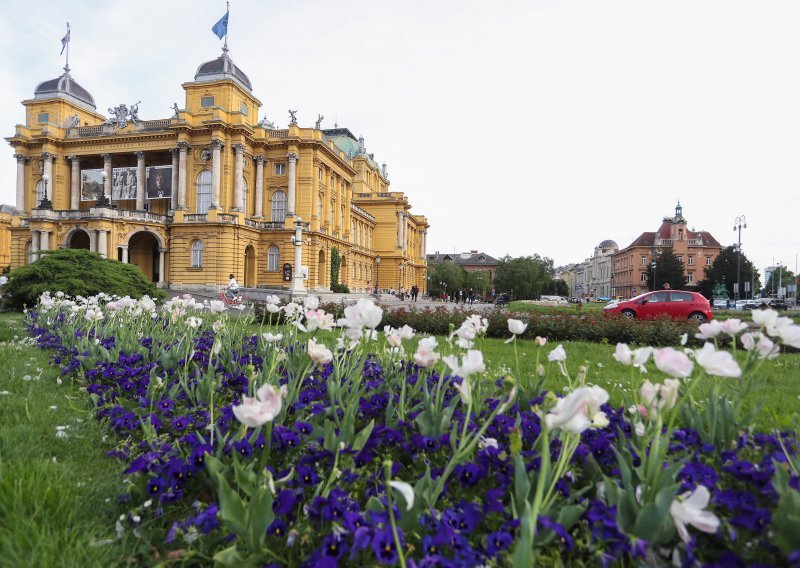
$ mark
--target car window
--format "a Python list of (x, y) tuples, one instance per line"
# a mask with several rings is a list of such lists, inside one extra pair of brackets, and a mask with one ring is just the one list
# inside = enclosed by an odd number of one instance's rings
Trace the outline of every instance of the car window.
[(676, 302), (691, 302), (693, 298), (690, 293), (680, 292), (671, 292), (671, 301)]
[(650, 303), (663, 302), (668, 301), (668, 292), (658, 292), (650, 295), (647, 299)]

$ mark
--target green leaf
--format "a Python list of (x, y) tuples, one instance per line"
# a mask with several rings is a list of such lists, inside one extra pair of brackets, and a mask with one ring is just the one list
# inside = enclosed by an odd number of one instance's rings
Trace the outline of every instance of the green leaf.
[(244, 559), (237, 549), (236, 543), (235, 544), (216, 553), (213, 558), (215, 563), (224, 566), (238, 567), (242, 565)]
[(367, 426), (362, 429), (356, 437), (352, 446), (352, 449), (356, 452), (360, 452), (364, 447), (368, 441), (371, 434), (373, 430), (375, 422), (374, 418)]

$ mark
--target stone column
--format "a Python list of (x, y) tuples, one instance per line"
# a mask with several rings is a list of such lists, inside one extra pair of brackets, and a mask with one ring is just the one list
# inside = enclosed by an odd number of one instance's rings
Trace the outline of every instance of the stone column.
[(67, 157), (71, 164), (70, 189), (70, 209), (75, 210), (79, 209), (80, 197), (80, 178), (79, 157), (72, 155)]
[(243, 190), (244, 180), (243, 176), (244, 170), (244, 146), (241, 144), (234, 144), (232, 147), (234, 151), (235, 155), (234, 191), (233, 207), (232, 208), (233, 211), (243, 211)]
[(299, 217), (294, 222), (295, 230), (295, 234), (292, 240), (294, 244), (294, 259), (293, 280), (290, 287), (290, 291), (293, 297), (297, 295), (301, 296), (307, 294), (301, 269), (302, 263), (302, 248), (303, 244), (302, 227)]
[(178, 142), (179, 159), (178, 178), (178, 209), (183, 210), (187, 210), (186, 202), (187, 190), (187, 178), (188, 174), (187, 169), (187, 153), (189, 148), (189, 144), (185, 142)]
[(221, 152), (223, 145), (222, 141), (216, 139), (212, 141), (212, 177), (211, 200), (210, 209), (220, 209), (221, 164)]
[[(111, 154), (101, 154), (104, 161), (104, 170), (106, 174), (106, 177), (103, 190), (105, 198), (110, 199), (111, 197), (112, 171), (112, 159)], [(138, 178), (137, 180), (137, 186), (138, 184)]]
[(16, 197), (16, 207), (21, 211), (27, 211), (26, 207), (25, 182), (25, 165), (28, 160), (28, 158), (21, 154), (15, 154), (14, 156), (17, 161)]
[(92, 252), (97, 252), (97, 230), (87, 230), (89, 237), (89, 250)]
[(427, 231), (423, 230), (421, 234), (420, 253), (420, 258), (423, 260), (427, 259), (426, 258), (426, 243)]
[(396, 248), (402, 248), (402, 225), (403, 221), (402, 212), (398, 210), (397, 215), (397, 221), (398, 225), (396, 241)]
[(98, 230), (98, 234), (97, 251), (103, 258), (107, 258), (107, 250), (108, 240), (107, 236), (108, 232), (105, 230)]
[(122, 262), (125, 263), (129, 263), (129, 246), (127, 245), (121, 245), (120, 247), (122, 251)]
[(49, 250), (49, 231), (44, 231), (40, 231), (40, 239), (39, 248), (41, 251), (45, 251)]
[(288, 193), (287, 216), (293, 216), (296, 210), (296, 170), (298, 155), (294, 153), (288, 153)]
[(174, 210), (178, 208), (179, 180), (179, 162), (178, 149), (174, 148), (170, 150), (172, 157), (172, 165), (171, 188), (172, 193), (171, 198), (171, 209)]
[(406, 251), (406, 216), (405, 212), (401, 212), (400, 218), (401, 224), (400, 223), (401, 232), (400, 230), (401, 236), (401, 248), (404, 255)]
[[(42, 155), (43, 165), (43, 179), (45, 175), (49, 181), (47, 184), (48, 199), (52, 202), (54, 202), (55, 192), (54, 190), (55, 186), (55, 180), (53, 176), (53, 162), (55, 159), (55, 155), (45, 151)], [(39, 206), (38, 202), (35, 206)]]
[(159, 247), (159, 268), (158, 283), (162, 285), (165, 281), (164, 275), (165, 263), (165, 254), (167, 249)]
[(37, 230), (31, 230), (31, 253), (29, 261), (31, 263), (35, 262), (38, 258), (38, 254), (40, 246), (40, 232)]
[(264, 185), (264, 156), (255, 156), (256, 165), (255, 200), (255, 218), (263, 218)]
[(145, 154), (142, 150), (135, 153), (137, 160), (137, 182), (136, 205), (136, 209), (140, 211), (144, 210), (146, 191), (146, 177)]

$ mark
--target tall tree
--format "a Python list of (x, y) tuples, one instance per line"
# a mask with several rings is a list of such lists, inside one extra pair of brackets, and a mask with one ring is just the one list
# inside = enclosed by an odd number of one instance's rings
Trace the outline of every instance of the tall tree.
[(507, 257), (503, 258), (497, 269), (496, 286), (497, 291), (512, 293), (515, 298), (522, 299), (537, 299), (550, 286), (554, 276), (553, 260), (536, 254), (532, 256), (515, 258)]
[(649, 290), (654, 290), (664, 288), (667, 283), (671, 289), (683, 289), (686, 285), (685, 267), (683, 263), (673, 252), (671, 248), (659, 249), (655, 257), (655, 269), (651, 266), (648, 275), (647, 285)]
[[(770, 295), (777, 296), (779, 295), (779, 288), (788, 286), (796, 282), (796, 275), (784, 266), (779, 269), (772, 272), (767, 280), (765, 287), (765, 293)], [(786, 290), (784, 290), (784, 295), (789, 295)]]
[(466, 281), (467, 275), (466, 271), (461, 267), (451, 262), (444, 261), (428, 266), (429, 278), (429, 291), (430, 295), (437, 297), (444, 291), (451, 296), (459, 289), (464, 287)]
[[(735, 298), (734, 287), (737, 278), (741, 278), (740, 293), (742, 297), (756, 293), (761, 289), (760, 274), (751, 261), (742, 252), (739, 258), (739, 267), (737, 271), (737, 254), (735, 245), (731, 245), (722, 250), (710, 267), (705, 267), (705, 279), (699, 283), (700, 292), (708, 298), (712, 297), (714, 288), (720, 283), (724, 285), (730, 298)], [(745, 292), (745, 282), (751, 283), (749, 294)]]

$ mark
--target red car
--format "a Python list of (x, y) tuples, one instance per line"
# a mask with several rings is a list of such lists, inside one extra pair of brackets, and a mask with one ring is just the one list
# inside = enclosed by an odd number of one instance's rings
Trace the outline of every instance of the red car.
[(674, 319), (692, 319), (701, 323), (713, 318), (711, 307), (707, 299), (699, 293), (675, 290), (662, 290), (643, 294), (628, 300), (613, 301), (604, 307), (604, 314), (620, 314), (624, 317), (632, 319), (650, 319), (665, 314)]

